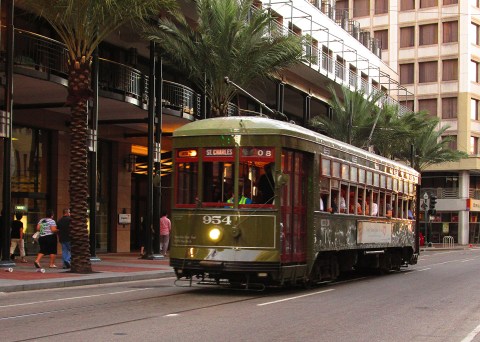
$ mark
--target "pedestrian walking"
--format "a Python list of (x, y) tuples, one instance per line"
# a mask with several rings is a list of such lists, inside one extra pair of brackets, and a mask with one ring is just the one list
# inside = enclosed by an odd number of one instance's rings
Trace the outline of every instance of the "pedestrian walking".
[(160, 220), (160, 253), (164, 256), (166, 256), (168, 248), (169, 242), (169, 237), (171, 229), (171, 222), (169, 218), (168, 220), (167, 213), (163, 212), (161, 217)]
[(55, 234), (58, 231), (56, 223), (53, 219), (53, 210), (49, 209), (46, 212), (46, 217), (41, 219), (36, 226), (36, 230), (39, 231), (40, 235), (39, 239), (40, 251), (37, 255), (36, 259), (34, 262), (35, 268), (41, 268), (40, 261), (44, 255), (49, 255), (50, 261), (49, 268), (56, 268), (55, 261), (56, 256), (57, 252), (57, 238)]
[(59, 220), (57, 224), (59, 241), (61, 245), (62, 249), (62, 253), (63, 269), (71, 269), (71, 247), (70, 232), (70, 228), (71, 216), (70, 209), (63, 209), (63, 217)]
[(11, 228), (11, 236), (10, 253), (12, 262), (15, 258), (15, 251), (18, 246), (20, 254), (22, 264), (27, 262), (26, 257), (24, 241), (24, 228), (23, 223), (21, 220), (23, 216), (22, 212), (18, 212), (14, 214), (16, 219), (12, 221)]

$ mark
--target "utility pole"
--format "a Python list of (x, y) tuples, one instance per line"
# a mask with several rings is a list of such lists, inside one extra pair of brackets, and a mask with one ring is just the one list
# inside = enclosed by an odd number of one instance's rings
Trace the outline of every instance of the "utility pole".
[(429, 216), (428, 211), (429, 213), (429, 207), (428, 203), (429, 197), (428, 193), (424, 193), (423, 200), (422, 208), (424, 209), (424, 215), (425, 233), (425, 237), (424, 242), (425, 240), (425, 246), (428, 246), (428, 224)]

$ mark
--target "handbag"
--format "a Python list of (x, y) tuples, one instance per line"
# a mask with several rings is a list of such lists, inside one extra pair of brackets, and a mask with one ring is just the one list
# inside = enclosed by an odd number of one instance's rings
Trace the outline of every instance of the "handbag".
[(36, 231), (38, 232), (35, 232), (32, 236), (33, 241), (32, 243), (38, 242), (38, 240), (40, 236), (40, 232)]

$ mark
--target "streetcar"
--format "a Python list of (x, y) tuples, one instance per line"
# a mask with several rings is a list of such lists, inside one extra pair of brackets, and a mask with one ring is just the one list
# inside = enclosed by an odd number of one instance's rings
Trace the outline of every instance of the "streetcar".
[(219, 284), (260, 290), (268, 286), (308, 285), (336, 279), (342, 271), (361, 269), (396, 270), (417, 262), (415, 221), (412, 215), (415, 211), (417, 189), (420, 181), (420, 174), (410, 167), (325, 136), (294, 124), (264, 117), (240, 116), (205, 119), (184, 125), (173, 133), (174, 167), (170, 264), (174, 269), (178, 282), (185, 281), (197, 284)]

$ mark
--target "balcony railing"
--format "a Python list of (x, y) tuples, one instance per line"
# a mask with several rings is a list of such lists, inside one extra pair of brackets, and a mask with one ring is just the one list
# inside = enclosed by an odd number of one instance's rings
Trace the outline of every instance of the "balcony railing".
[(14, 65), (20, 66), (25, 68), (32, 69), (66, 78), (68, 73), (67, 66), (68, 52), (64, 44), (49, 38), (30, 32), (18, 29), (15, 29), (15, 34), (14, 41), (15, 45), (14, 54)]
[[(64, 44), (49, 38), (27, 31), (15, 29), (15, 35), (14, 64), (25, 69), (38, 71), (48, 75), (54, 75), (66, 79), (68, 74), (67, 65), (68, 51)], [(149, 81), (148, 76), (143, 74), (138, 70), (127, 65), (102, 58), (99, 58), (99, 89), (121, 95), (136, 100), (139, 106), (144, 107), (148, 102), (148, 89)], [(200, 96), (190, 88), (183, 85), (168, 81), (163, 81), (163, 101), (164, 107), (179, 111), (199, 118), (201, 113)]]
[(193, 91), (193, 90), (183, 85), (168, 81), (163, 81), (163, 103), (164, 107), (169, 108), (180, 111), (184, 113), (200, 117), (201, 109), (201, 96)]

